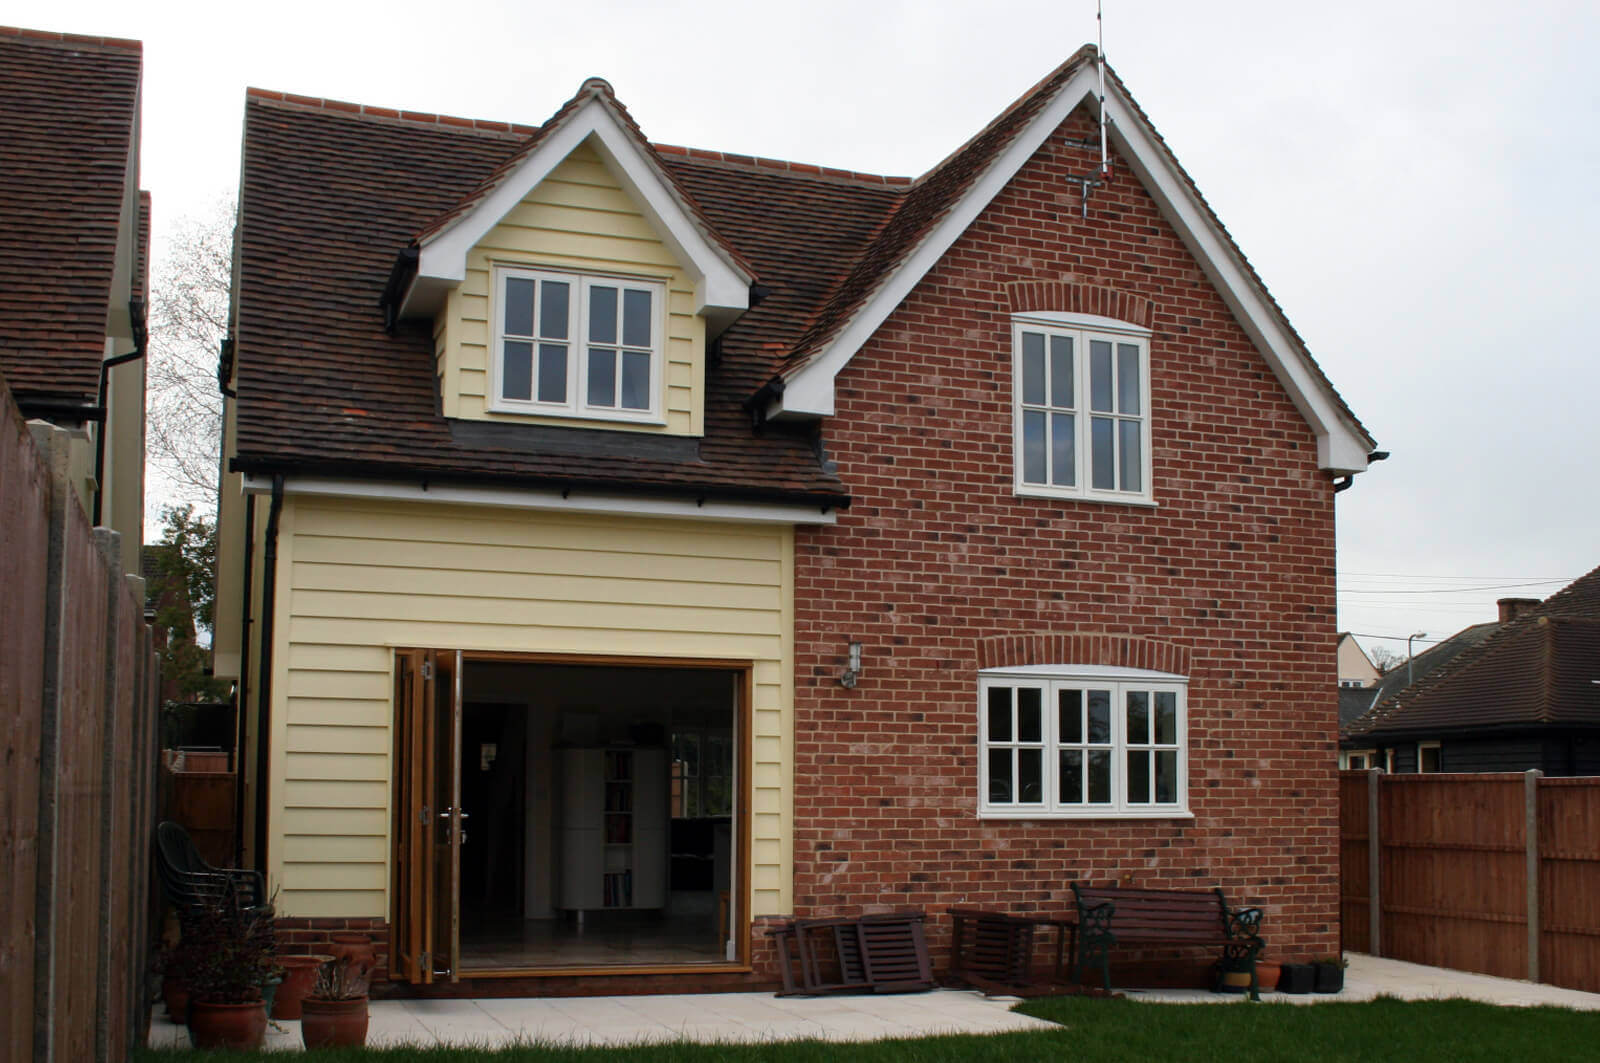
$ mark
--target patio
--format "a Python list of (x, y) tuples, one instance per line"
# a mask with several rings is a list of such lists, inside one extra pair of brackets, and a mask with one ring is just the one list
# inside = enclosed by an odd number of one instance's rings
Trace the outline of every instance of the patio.
[[(448, 1043), (494, 1046), (531, 1041), (592, 1045), (668, 1041), (770, 1041), (803, 1038), (842, 1041), (1051, 1029), (1053, 1024), (1009, 1011), (1016, 998), (985, 998), (976, 992), (941, 990), (923, 994), (779, 998), (762, 993), (604, 997), (377, 1001), (372, 1004), (369, 1046)], [(1463, 998), (1508, 1006), (1553, 1005), (1600, 1012), (1600, 995), (1350, 953), (1345, 991), (1337, 995), (1263, 994), (1263, 1000), (1308, 1003), (1369, 1000), (1384, 995), (1406, 999)], [(1241, 1003), (1241, 998), (1198, 990), (1127, 991), (1130, 998), (1159, 1003)], [(154, 1047), (186, 1045), (186, 1032), (161, 1014), (153, 1016), (149, 1043)], [(283, 1022), (268, 1031), (268, 1048), (292, 1050), (300, 1047), (299, 1023)]]

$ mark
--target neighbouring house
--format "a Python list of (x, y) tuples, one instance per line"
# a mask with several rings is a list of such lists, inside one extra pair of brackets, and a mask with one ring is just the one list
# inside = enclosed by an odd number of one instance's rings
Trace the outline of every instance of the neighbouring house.
[(1337, 648), (1338, 669), (1337, 669), (1339, 689), (1354, 689), (1372, 687), (1378, 682), (1382, 674), (1353, 635), (1348, 632), (1339, 633)]
[(1334, 764), (1335, 492), (1366, 468), (1373, 444), (1119, 78), (1105, 73), (1110, 173), (1101, 179), (1097, 55), (1085, 47), (921, 178), (888, 177), (650, 142), (607, 82), (591, 78), (540, 127), (456, 119), (251, 89), (246, 104), (219, 556), (216, 671), (242, 686), (248, 858), (265, 869), (298, 946), (346, 926), (377, 934), (389, 978), (415, 992), (512, 993), (737, 988), (776, 980), (767, 927), (785, 917), (923, 908), (935, 952), (947, 947), (950, 904), (1061, 912), (1074, 879), (1227, 890), (1234, 901), (1264, 905), (1275, 956), (1325, 955), (1338, 949), (1338, 846)]
[(1341, 726), (1341, 766), (1356, 768), (1382, 767), (1391, 772), (1500, 772), (1538, 769), (1551, 776), (1600, 775), (1600, 572), (1598, 568), (1544, 601), (1514, 598), (1500, 599), (1498, 622), (1475, 625), (1415, 658), (1408, 676), (1404, 663), (1384, 678), (1368, 711)]
[(71, 478), (92, 521), (120, 532), (124, 571), (137, 576), (141, 571), (144, 453), (144, 324), (150, 200), (139, 188), (141, 52), (140, 42), (0, 27), (0, 371), (25, 419), (47, 421), (70, 433)]

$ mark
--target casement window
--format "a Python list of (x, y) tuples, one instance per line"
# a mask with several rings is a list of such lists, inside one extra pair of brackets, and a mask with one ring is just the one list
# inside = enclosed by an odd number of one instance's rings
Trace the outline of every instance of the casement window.
[(1043, 313), (1019, 315), (1013, 319), (1014, 363), (1014, 444), (1016, 492), (1023, 495), (1078, 498), (1139, 503), (1151, 503), (1149, 384), (1149, 331), (1111, 320), (1081, 315)]
[(985, 818), (1187, 817), (1186, 678), (1168, 673), (1089, 666), (1028, 666), (979, 672), (979, 814)]
[(660, 423), (662, 407), (665, 285), (651, 281), (501, 267), (495, 272), (493, 411)]
[(1340, 753), (1340, 769), (1351, 770), (1367, 770), (1377, 767), (1377, 751), (1372, 749), (1344, 751)]
[(1417, 769), (1419, 773), (1437, 773), (1442, 772), (1441, 744), (1437, 741), (1417, 743)]

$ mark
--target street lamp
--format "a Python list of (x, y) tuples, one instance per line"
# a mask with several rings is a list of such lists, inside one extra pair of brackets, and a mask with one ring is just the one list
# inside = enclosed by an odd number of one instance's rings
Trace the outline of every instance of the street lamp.
[(1408, 667), (1407, 677), (1407, 686), (1409, 687), (1413, 681), (1412, 654), (1412, 644), (1413, 640), (1425, 638), (1427, 633), (1419, 631), (1408, 637), (1407, 641), (1408, 655), (1407, 663)]

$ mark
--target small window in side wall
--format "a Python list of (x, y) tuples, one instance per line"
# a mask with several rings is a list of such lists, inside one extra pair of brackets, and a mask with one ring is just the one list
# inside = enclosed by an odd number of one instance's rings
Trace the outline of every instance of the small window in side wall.
[(1149, 332), (1130, 325), (1081, 315), (1025, 314), (1013, 318), (1014, 453), (1017, 494), (1130, 502), (1151, 502)]
[(1186, 678), (1164, 673), (1065, 665), (986, 670), (979, 675), (979, 813), (985, 818), (1097, 818), (1187, 816)]
[(656, 281), (505, 267), (496, 268), (491, 312), (495, 326), (490, 411), (653, 423), (662, 421), (665, 337), (665, 285)]
[(1376, 750), (1369, 750), (1349, 751), (1341, 753), (1341, 768), (1349, 770), (1366, 770), (1376, 767)]
[(1437, 773), (1442, 772), (1442, 764), (1441, 747), (1438, 741), (1419, 743), (1417, 749), (1419, 773)]

